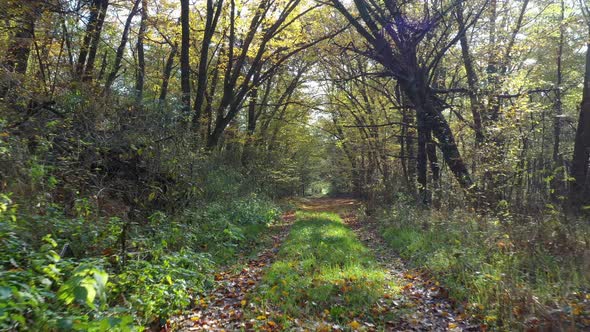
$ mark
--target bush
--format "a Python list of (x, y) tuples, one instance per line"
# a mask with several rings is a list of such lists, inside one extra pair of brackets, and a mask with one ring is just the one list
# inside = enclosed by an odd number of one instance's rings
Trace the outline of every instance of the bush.
[[(209, 204), (200, 209), (189, 210), (176, 217), (170, 217), (161, 212), (154, 213), (143, 223), (126, 221), (116, 218), (97, 218), (90, 212), (67, 218), (55, 205), (43, 209), (44, 214), (18, 215), (16, 205), (5, 195), (0, 195), (0, 258), (3, 264), (0, 274), (0, 329), (10, 329), (104, 331), (131, 331), (155, 322), (160, 323), (174, 313), (186, 307), (213, 284), (213, 271), (218, 265), (234, 262), (240, 253), (249, 253), (262, 239), (267, 226), (279, 216), (279, 210), (270, 202), (256, 196), (251, 196), (226, 204), (219, 202)], [(57, 249), (66, 247), (74, 248), (74, 257), (62, 258)]]

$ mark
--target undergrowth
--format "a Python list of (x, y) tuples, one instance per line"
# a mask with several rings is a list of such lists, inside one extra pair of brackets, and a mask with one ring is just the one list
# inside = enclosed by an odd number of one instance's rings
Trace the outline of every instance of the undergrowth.
[(432, 274), (446, 286), (452, 299), (483, 323), (484, 328), (491, 328), (495, 330), (521, 330), (529, 328), (541, 328), (559, 330), (570, 328), (581, 329), (590, 326), (590, 284), (588, 245), (580, 234), (589, 234), (586, 225), (571, 225), (577, 232), (569, 232), (553, 220), (556, 216), (549, 215), (533, 221), (519, 221), (509, 218), (482, 217), (473, 212), (457, 211), (452, 212), (426, 211), (404, 204), (399, 204), (378, 218), (381, 222), (382, 233), (388, 244), (398, 252), (416, 268)]
[(237, 200), (212, 202), (171, 217), (162, 212), (153, 213), (147, 220), (133, 221), (101, 217), (87, 209), (80, 209), (78, 216), (66, 216), (57, 205), (49, 205), (34, 214), (20, 213), (18, 207), (6, 194), (0, 199), (0, 259), (2, 263), (0, 273), (0, 330), (30, 330), (127, 331), (142, 330), (150, 325), (162, 326), (170, 315), (188, 306), (213, 284), (214, 270), (237, 261), (241, 255), (249, 255), (265, 238), (267, 226), (279, 217), (279, 210), (270, 202), (254, 195)]

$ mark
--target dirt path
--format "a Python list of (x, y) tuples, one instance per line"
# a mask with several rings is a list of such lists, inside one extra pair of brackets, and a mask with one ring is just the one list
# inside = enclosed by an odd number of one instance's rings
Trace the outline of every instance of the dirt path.
[(373, 221), (359, 221), (355, 214), (350, 214), (345, 217), (345, 221), (357, 235), (362, 242), (375, 253), (375, 257), (394, 279), (401, 283), (401, 293), (397, 307), (390, 309), (403, 311), (401, 320), (391, 327), (391, 330), (400, 331), (480, 331), (479, 326), (469, 323), (463, 313), (453, 307), (447, 296), (447, 291), (437, 282), (416, 271), (409, 270), (404, 263), (387, 245), (379, 232), (379, 226)]
[(278, 227), (277, 234), (273, 236), (273, 243), (272, 247), (264, 249), (253, 259), (247, 262), (243, 268), (238, 271), (230, 270), (219, 273), (215, 275), (216, 288), (205, 298), (200, 300), (189, 314), (175, 317), (171, 322), (171, 330), (176, 331), (229, 331), (252, 330), (252, 324), (244, 319), (244, 312), (249, 304), (246, 296), (258, 283), (263, 274), (263, 270), (273, 262), (280, 245), (288, 233), (289, 227), (295, 218), (294, 213), (286, 213), (282, 218), (283, 223), (272, 227)]
[[(386, 296), (378, 301), (372, 309), (374, 314), (359, 325), (358, 330), (367, 331), (478, 331), (478, 325), (471, 326), (459, 311), (455, 310), (446, 296), (446, 291), (437, 283), (418, 273), (407, 269), (399, 257), (389, 249), (380, 234), (378, 224), (370, 221), (359, 221), (356, 212), (360, 206), (356, 200), (343, 198), (301, 199), (297, 204), (299, 210), (321, 212), (338, 212), (346, 223), (355, 233), (365, 246), (373, 251), (378, 262), (386, 271), (386, 278), (393, 281), (401, 287), (399, 295), (393, 298)], [(294, 214), (284, 215), (284, 222), (281, 229), (273, 238), (273, 246), (260, 252), (257, 257), (247, 263), (244, 268), (238, 271), (226, 271), (215, 276), (216, 288), (209, 296), (199, 302), (196, 307), (190, 314), (177, 317), (172, 321), (173, 331), (256, 331), (253, 319), (245, 317), (248, 311), (261, 309), (252, 307), (247, 296), (259, 283), (267, 267), (272, 264), (282, 242), (288, 234), (289, 226), (295, 218)], [(317, 330), (314, 326), (331, 326), (331, 331), (342, 331), (345, 327), (320, 321), (315, 317), (301, 318), (290, 330), (297, 331)], [(399, 319), (390, 321), (383, 320), (384, 314), (394, 312)], [(278, 330), (269, 326), (266, 330), (273, 331)], [(379, 322), (377, 326), (371, 322)]]

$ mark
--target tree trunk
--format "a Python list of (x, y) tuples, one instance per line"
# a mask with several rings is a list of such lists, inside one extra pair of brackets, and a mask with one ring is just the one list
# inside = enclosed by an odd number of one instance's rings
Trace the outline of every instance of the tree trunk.
[(407, 160), (408, 182), (408, 188), (411, 193), (413, 198), (416, 194), (416, 174), (417, 166), (416, 168), (415, 143), (415, 130), (410, 127), (414, 124), (413, 117), (408, 114), (411, 111), (407, 108), (404, 108), (402, 117), (404, 125), (403, 124), (404, 131), (403, 129), (402, 135), (404, 135), (405, 141), (406, 151), (405, 156)]
[[(590, 181), (589, 177), (590, 157), (590, 42), (588, 42), (586, 53), (583, 95), (580, 110), (578, 125), (576, 133), (571, 173), (573, 180), (570, 191), (570, 201), (573, 209), (577, 210), (585, 206), (590, 205)], [(590, 26), (589, 29), (589, 34), (588, 38), (590, 38)]]
[(489, 47), (487, 72), (488, 90), (488, 108), (486, 111), (486, 115), (485, 120), (490, 121), (495, 121), (499, 115), (499, 100), (496, 95), (499, 89), (498, 84), (499, 82), (498, 77), (498, 58), (496, 44), (496, 30), (497, 8), (497, 0), (490, 0), (490, 14), (489, 18), (490, 22), (489, 35)]
[[(426, 128), (431, 128), (434, 135), (438, 141), (444, 159), (460, 185), (463, 189), (467, 190), (471, 189), (474, 184), (467, 168), (464, 163), (453, 136), (452, 131), (448, 123), (442, 114), (442, 103), (427, 85), (424, 76), (420, 75), (421, 70), (417, 69), (411, 71), (416, 79), (412, 82), (404, 81), (400, 81), (400, 86), (416, 108), (417, 114), (423, 114)], [(417, 159), (420, 160), (420, 155)], [(419, 178), (422, 175), (418, 174)]]
[(423, 111), (416, 114), (417, 120), (417, 128), (418, 134), (416, 166), (419, 198), (421, 203), (428, 206), (430, 201), (429, 196), (430, 196), (427, 179), (427, 156), (426, 145), (428, 140), (427, 136), (430, 131), (426, 119), (426, 115)]
[(483, 126), (482, 124), (481, 113), (484, 108), (482, 102), (479, 100), (477, 91), (478, 89), (478, 79), (473, 60), (470, 53), (468, 40), (466, 32), (461, 3), (460, 1), (457, 10), (457, 19), (460, 30), (464, 31), (460, 37), (460, 42), (464, 66), (466, 71), (469, 90), (470, 105), (473, 121), (473, 126), (476, 137), (476, 148), (484, 141)]
[(163, 74), (162, 84), (161, 86), (159, 99), (160, 103), (164, 103), (166, 99), (168, 91), (169, 82), (174, 64), (174, 59), (176, 55), (178, 47), (177, 44), (174, 44), (167, 58)]
[(256, 124), (257, 120), (256, 113), (256, 104), (258, 100), (258, 89), (254, 88), (250, 93), (250, 98), (248, 106), (248, 112), (246, 134), (245, 142), (243, 147), (242, 156), (242, 166), (248, 166), (252, 153), (254, 136), (256, 129)]
[(199, 131), (202, 114), (202, 109), (205, 98), (205, 96), (207, 85), (208, 73), (209, 49), (212, 38), (213, 37), (222, 8), (223, 0), (217, 0), (217, 8), (214, 8), (213, 4), (213, 0), (207, 0), (207, 7), (206, 22), (203, 40), (201, 46), (201, 50), (200, 54), (198, 72), (196, 92), (194, 108), (194, 115), (193, 122), (196, 133)]
[[(3, 69), (7, 72), (12, 73), (16, 73), (22, 75), (26, 74), (31, 47), (34, 37), (35, 23), (40, 15), (42, 9), (35, 5), (30, 5), (32, 6), (21, 8), (24, 12), (23, 16), (18, 18), (22, 23), (16, 27), (16, 31), (12, 37), (8, 46), (6, 57), (2, 64)], [(6, 82), (6, 86), (0, 87), (0, 98), (5, 97), (10, 88), (10, 83)]]
[(117, 49), (113, 66), (105, 84), (105, 88), (104, 89), (105, 93), (108, 93), (112, 85), (117, 77), (118, 72), (121, 66), (121, 63), (123, 58), (124, 52), (128, 39), (130, 28), (134, 15), (135, 16), (138, 7), (141, 0), (135, 0), (134, 4), (126, 20), (123, 31), (122, 35), (121, 40)]
[(108, 52), (106, 49), (103, 54), (103, 55), (99, 72), (97, 79), (98, 81), (102, 80), (103, 77), (107, 66), (107, 60)]
[(562, 72), (562, 61), (564, 38), (564, 17), (565, 7), (564, 0), (561, 0), (560, 25), (560, 29), (558, 45), (557, 60), (557, 72), (555, 104), (554, 129), (553, 161), (553, 177), (551, 183), (551, 197), (555, 202), (563, 193), (563, 180), (561, 168), (563, 165), (562, 157), (560, 154), (560, 149), (561, 129), (562, 123), (561, 119), (563, 115), (561, 90), (563, 77)]
[(83, 74), (92, 38), (97, 25), (97, 22), (101, 4), (102, 0), (93, 0), (93, 3), (90, 9), (90, 14), (89, 19), (86, 26), (86, 31), (80, 48), (80, 52), (77, 60), (76, 69), (76, 74), (78, 78), (81, 78)]
[(436, 208), (440, 207), (440, 199), (439, 195), (440, 183), (440, 167), (436, 151), (436, 145), (432, 138), (432, 133), (428, 131), (427, 138), (426, 149), (430, 166), (431, 176), (432, 189), (430, 192), (430, 201), (433, 205)]
[(93, 80), (94, 70), (94, 66), (102, 29), (106, 16), (107, 9), (109, 4), (109, 0), (97, 0), (98, 10), (98, 14), (91, 37), (91, 41), (85, 66), (83, 70), (82, 75), (83, 80), (88, 81)]
[(145, 61), (144, 42), (147, 20), (148, 11), (147, 4), (147, 0), (142, 0), (141, 18), (140, 25), (137, 38), (137, 49), (138, 65), (136, 78), (135, 91), (135, 101), (136, 105), (141, 105), (143, 97), (145, 76)]
[(183, 111), (187, 113), (187, 115), (190, 110), (190, 68), (189, 57), (190, 39), (189, 8), (189, 0), (180, 0), (181, 4), (181, 48), (180, 61), (181, 79), (181, 83)]

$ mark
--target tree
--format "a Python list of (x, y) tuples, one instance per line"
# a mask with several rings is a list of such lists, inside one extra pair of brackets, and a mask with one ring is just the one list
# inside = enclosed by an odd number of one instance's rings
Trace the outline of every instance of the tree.
[(586, 44), (585, 70), (582, 97), (577, 128), (575, 138), (571, 172), (573, 179), (570, 194), (570, 200), (574, 209), (578, 209), (590, 203), (590, 174), (589, 170), (590, 164), (590, 11), (588, 5), (581, 1), (580, 2), (585, 17), (588, 28), (588, 40)]
[[(10, 42), (7, 48), (7, 52), (2, 63), (2, 69), (7, 73), (15, 73), (23, 76), (27, 72), (28, 63), (34, 36), (35, 24), (43, 10), (43, 4), (35, 2), (26, 3), (19, 6), (11, 1), (0, 5), (0, 10), (9, 15), (14, 15), (5, 19), (10, 20), (14, 20), (16, 25), (13, 33), (10, 37)], [(8, 82), (4, 82), (0, 90), (0, 98), (5, 97), (11, 84)]]
[[(403, 7), (395, 0), (385, 0), (383, 7), (376, 7), (374, 3), (363, 0), (355, 0), (354, 3), (360, 17), (356, 18), (350, 10), (339, 0), (332, 0), (333, 5), (349, 22), (365, 40), (369, 44), (370, 50), (364, 53), (382, 65), (390, 76), (395, 78), (417, 112), (419, 137), (418, 150), (418, 179), (421, 186), (426, 189), (426, 143), (428, 135), (431, 131), (438, 140), (440, 149), (447, 164), (462, 188), (471, 189), (474, 183), (457, 147), (450, 127), (443, 114), (445, 104), (436, 94), (429, 84), (434, 70), (447, 50), (458, 41), (464, 31), (459, 31), (452, 39), (444, 34), (424, 58), (419, 57), (418, 47), (427, 35), (435, 33), (437, 27), (448, 23), (445, 15), (456, 6), (456, 2), (445, 8), (441, 8), (432, 18), (428, 12), (421, 19), (413, 19), (403, 11)], [(474, 23), (472, 18), (466, 27)]]
[(83, 44), (80, 50), (76, 71), (78, 77), (85, 81), (88, 81), (93, 79), (95, 60), (106, 15), (109, 4), (109, 0), (93, 0), (90, 10), (90, 14), (86, 29), (86, 33), (84, 37)]
[[(271, 1), (263, 0), (248, 9), (250, 17), (241, 17), (237, 11), (235, 1), (230, 1), (229, 15), (227, 25), (227, 40), (222, 49), (223, 70), (217, 73), (224, 76), (220, 80), (222, 92), (216, 107), (216, 117), (207, 136), (206, 144), (209, 149), (217, 147), (224, 132), (240, 111), (244, 102), (250, 91), (260, 85), (271, 77), (275, 71), (282, 67), (288, 59), (330, 37), (333, 33), (318, 36), (314, 40), (311, 36), (301, 37), (301, 31), (290, 31), (289, 28), (295, 25), (305, 16), (319, 6), (315, 5), (297, 10), (302, 0), (288, 0), (278, 3)], [(247, 29), (238, 29), (237, 23), (247, 21)], [(296, 44), (285, 45), (291, 37), (298, 41)], [(258, 79), (253, 79), (256, 74)]]
[(117, 77), (119, 71), (121, 67), (121, 63), (123, 59), (125, 48), (128, 41), (131, 25), (133, 18), (137, 13), (137, 11), (139, 4), (142, 0), (135, 0), (128, 16), (126, 20), (124, 25), (120, 43), (117, 49), (113, 65), (111, 71), (106, 80), (104, 89), (106, 94), (108, 93), (112, 85)]
[(223, 0), (219, 0), (214, 4), (213, 0), (207, 0), (205, 28), (201, 46), (197, 76), (197, 84), (194, 108), (194, 113), (193, 121), (196, 131), (199, 131), (203, 104), (205, 99), (205, 94), (207, 85), (209, 62), (210, 45), (218, 24), (219, 18), (221, 14), (224, 1)]
[(190, 40), (190, 24), (189, 20), (190, 16), (189, 0), (181, 0), (181, 46), (180, 61), (181, 83), (181, 88), (182, 96), (181, 98), (184, 112), (187, 113), (190, 111), (190, 93), (191, 89), (190, 84), (190, 64), (189, 60)]
[(138, 65), (137, 69), (135, 89), (136, 97), (136, 104), (139, 105), (142, 103), (144, 87), (146, 67), (145, 61), (144, 40), (146, 31), (148, 11), (147, 4), (147, 0), (142, 0), (141, 14), (141, 18), (139, 30), (137, 38), (137, 53)]

